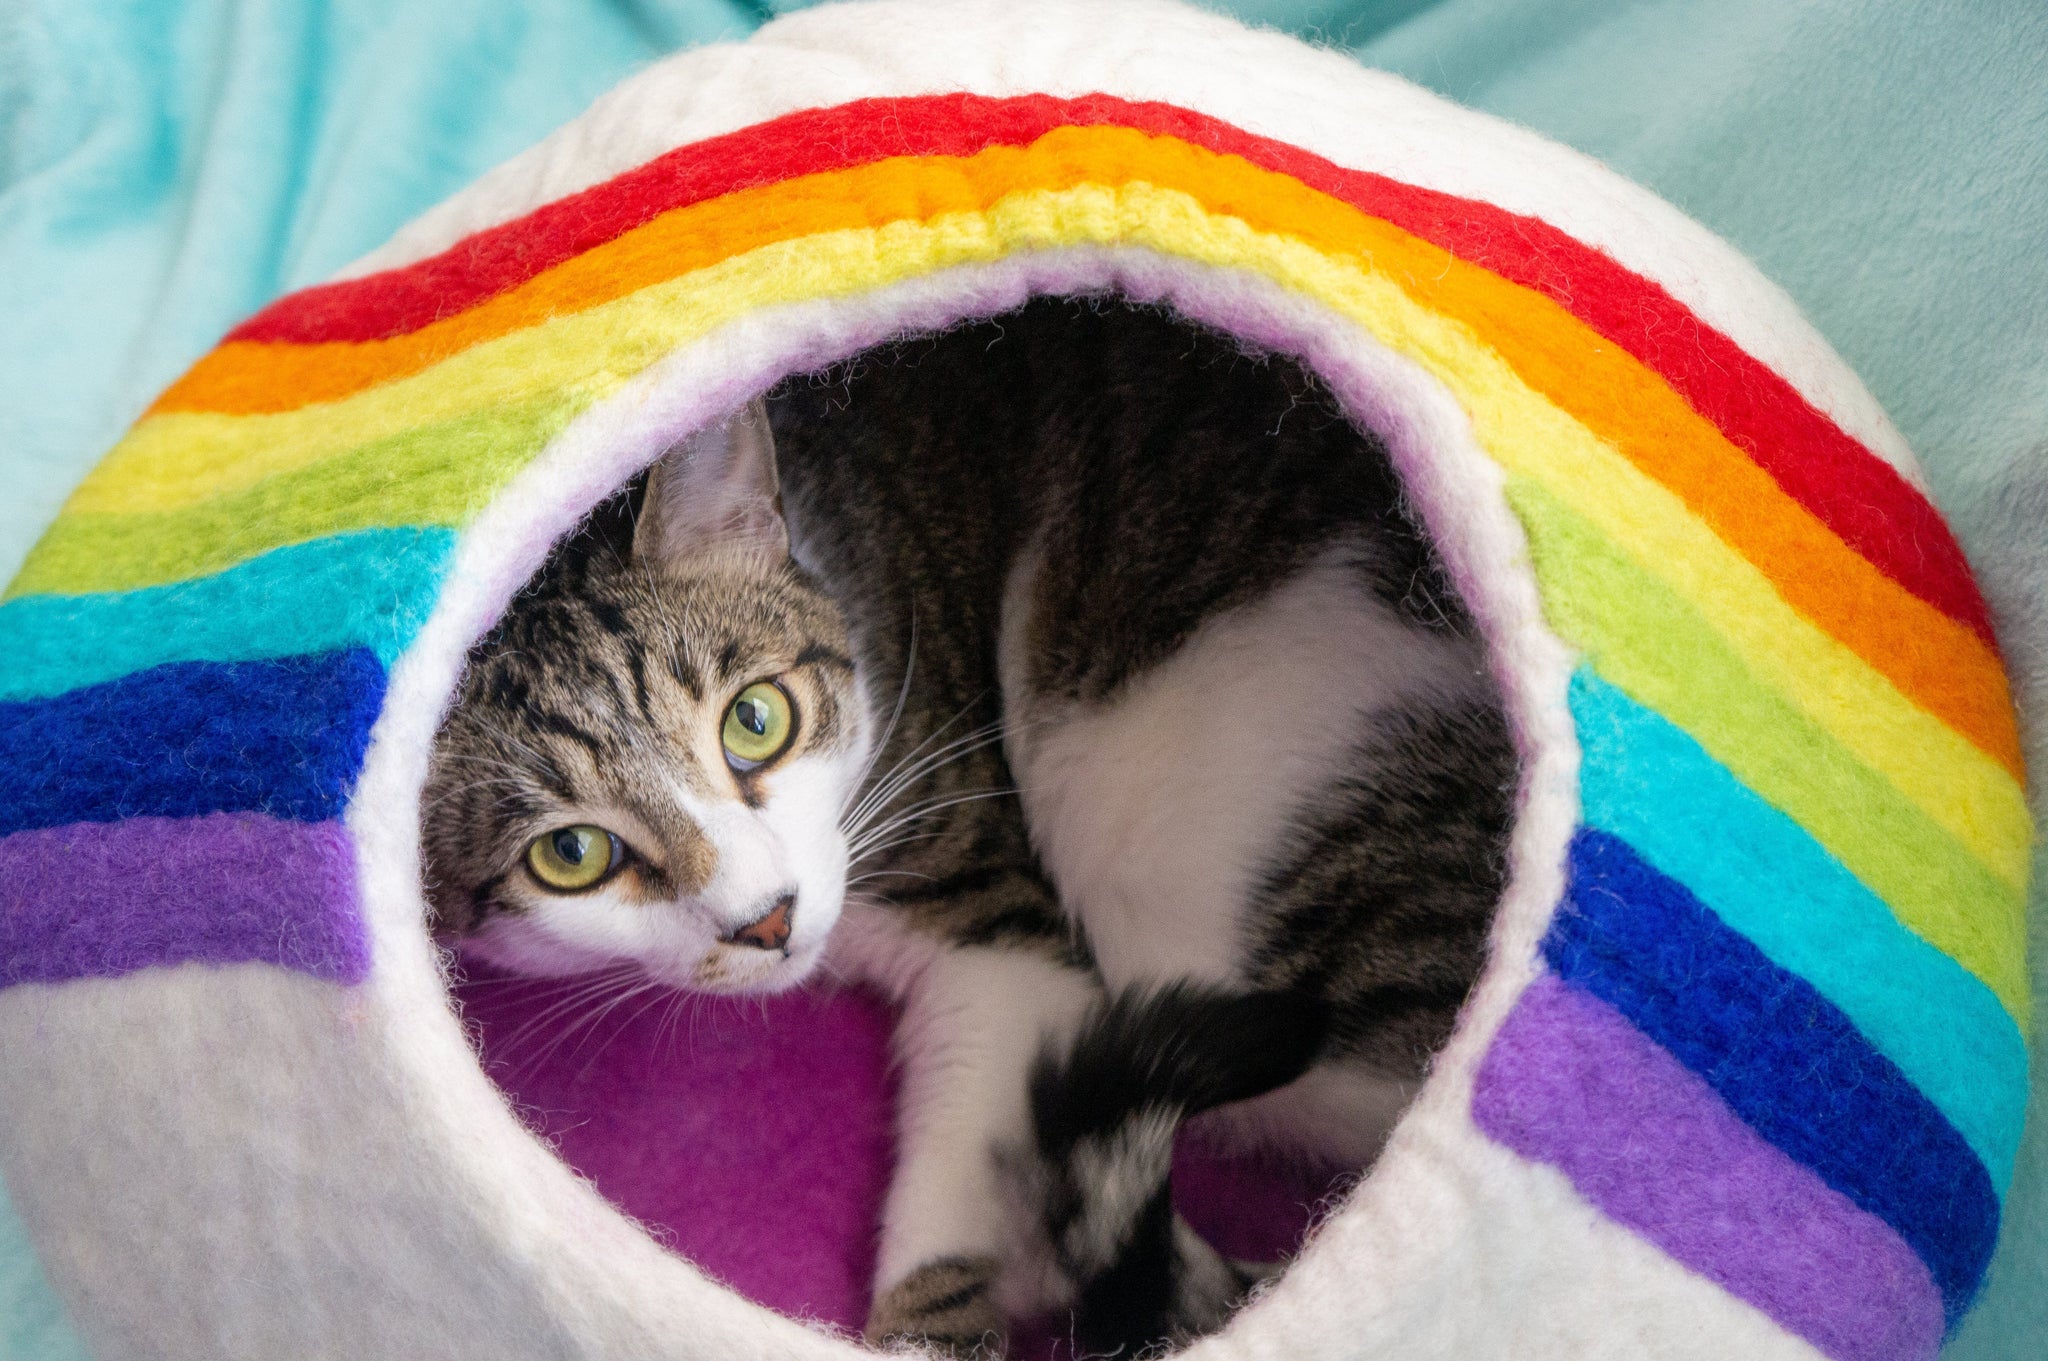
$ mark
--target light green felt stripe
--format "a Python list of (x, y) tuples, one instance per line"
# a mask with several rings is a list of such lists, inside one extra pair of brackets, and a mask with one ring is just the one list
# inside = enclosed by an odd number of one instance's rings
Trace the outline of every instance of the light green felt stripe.
[(174, 661), (240, 661), (357, 646), (368, 647), (388, 666), (415, 634), (431, 608), (456, 536), (446, 528), (404, 528), (362, 531), (274, 549), (220, 573), (159, 587), (109, 594), (25, 596), (0, 604), (0, 656), (8, 660), (0, 676), (0, 699), (15, 700), (49, 696)]
[(583, 403), (555, 393), (525, 405), (485, 409), (442, 424), (422, 427), (266, 480), (248, 489), (174, 511), (137, 514), (70, 513), (60, 516), (30, 554), (7, 596), (133, 591), (219, 572), (274, 548), (363, 529), (417, 526), (462, 526), (568, 422)]
[(1594, 671), (1633, 699), (1672, 721), (1765, 801), (1790, 816), (1885, 902), (1903, 923), (1985, 982), (2024, 1026), (2028, 1013), (2020, 896), (1994, 878), (1955, 840), (1778, 693), (1758, 681), (1729, 646), (1684, 599), (1645, 572), (1594, 527), (1530, 480), (1515, 478), (1509, 482), (1508, 497), (1528, 532), (1547, 613), (1560, 634), (1586, 652)]
[(1768, 806), (1680, 730), (1582, 669), (1572, 680), (1570, 703), (1582, 753), (1581, 782), (1585, 823), (1621, 837), (1658, 870), (1680, 883), (1773, 961), (1810, 982), (1945, 1115), (1983, 1161), (2001, 1197), (2010, 1181), (2029, 1089), (2025, 1039), (1996, 996), (1981, 981), (1901, 924), (1884, 904), (1784, 814)]

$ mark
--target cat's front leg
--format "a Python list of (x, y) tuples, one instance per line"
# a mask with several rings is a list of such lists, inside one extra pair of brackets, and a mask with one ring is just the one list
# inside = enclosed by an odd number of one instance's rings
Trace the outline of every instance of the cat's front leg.
[(903, 1008), (895, 1043), (901, 1078), (897, 1167), (885, 1203), (875, 1297), (867, 1329), (870, 1341), (920, 1340), (960, 1355), (999, 1348), (1006, 1314), (1036, 1304), (1035, 1218), (1016, 1205), (999, 1170), (998, 1150), (1029, 1138), (1026, 1074), (1046, 1042), (1067, 1043), (1100, 991), (1092, 973), (1060, 958), (1056, 948), (1037, 945), (938, 947), (897, 982)]

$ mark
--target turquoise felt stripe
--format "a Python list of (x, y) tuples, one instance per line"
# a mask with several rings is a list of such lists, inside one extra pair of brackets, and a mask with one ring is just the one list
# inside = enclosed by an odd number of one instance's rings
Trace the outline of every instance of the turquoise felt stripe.
[(1684, 732), (1582, 669), (1573, 679), (1570, 702), (1583, 753), (1582, 794), (1586, 824), (1623, 838), (1660, 872), (1678, 881), (1777, 964), (1809, 981), (1948, 1118), (1984, 1163), (2001, 1195), (2009, 1183), (2027, 1099), (2027, 1058), (2023, 1037), (1993, 993), (1967, 971), (1898, 922), (1886, 905), (1793, 822), (1740, 783)]
[(20, 597), (0, 606), (0, 700), (40, 699), (170, 662), (254, 660), (367, 647), (387, 668), (416, 632), (430, 610), (456, 537), (442, 528), (397, 528), (354, 532), (279, 548), (210, 576), (131, 592)]

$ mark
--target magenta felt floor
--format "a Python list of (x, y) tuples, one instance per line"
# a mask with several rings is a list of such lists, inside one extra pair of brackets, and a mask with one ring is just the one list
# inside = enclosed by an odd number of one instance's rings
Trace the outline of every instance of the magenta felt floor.
[[(887, 1064), (890, 1013), (882, 1003), (857, 991), (810, 991), (749, 1002), (665, 994), (633, 998), (597, 1016), (604, 1002), (565, 1007), (572, 985), (496, 978), (475, 970), (457, 999), (480, 1039), (486, 1070), (565, 1160), (668, 1246), (742, 1293), (785, 1313), (857, 1330), (864, 1318), (879, 1208), (890, 1165), (893, 1086)], [(1292, 1250), (1331, 1184), (1327, 1177), (1212, 1154), (1184, 1144), (1176, 1167), (1176, 1193), (1184, 1213), (1215, 1245), (1232, 1256), (1265, 1260)]]

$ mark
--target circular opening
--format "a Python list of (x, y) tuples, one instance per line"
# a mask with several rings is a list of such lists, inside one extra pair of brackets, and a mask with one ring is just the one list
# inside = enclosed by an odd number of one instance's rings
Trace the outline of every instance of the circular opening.
[[(1183, 1306), (1122, 1278), (1077, 1277), (1048, 1184), (1105, 1205), (1142, 1158), (1119, 1146), (1113, 1175), (1088, 1162), (1114, 1141), (1053, 1138), (1052, 1113), (1125, 1140), (1174, 1124), (1172, 1203), (1222, 1260), (1271, 1265), (1296, 1249), (1320, 1206), (1369, 1165), (1477, 977), (1506, 870), (1516, 759), (1479, 627), (1426, 533), (1373, 419), (1303, 365), (1149, 305), (1045, 298), (1014, 312), (883, 345), (777, 385), (765, 398), (776, 482), (764, 484), (746, 416), (680, 443), (584, 519), (479, 645), (437, 748), (422, 818), (434, 912), (465, 961), (457, 998), (489, 1075), (566, 1162), (674, 1250), (761, 1304), (859, 1332), (895, 1245), (1010, 1215), (1017, 1252), (991, 1289), (1014, 1312), (1011, 1355), (1073, 1354), (1083, 1327), (1125, 1327), (1103, 1292), (1161, 1318)], [(965, 1197), (1000, 1188), (1007, 1208), (890, 1202), (901, 1120), (925, 1130), (908, 1156), (985, 1165), (955, 1178)], [(1043, 1033), (1055, 1060), (1035, 1120), (1021, 1093)], [(1144, 1071), (1160, 1084), (1141, 1100), (1086, 1079)], [(947, 1113), (1015, 1090), (1007, 1124)], [(1131, 1000), (1119, 1024), (1087, 1009), (1099, 994)], [(947, 1087), (947, 1065), (974, 1062), (985, 1077)], [(1244, 995), (1306, 1003), (1229, 1011)], [(779, 565), (783, 533), (803, 573)]]

